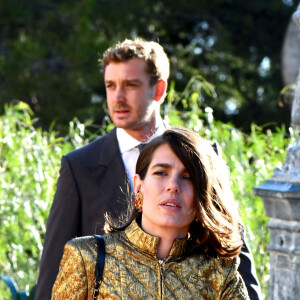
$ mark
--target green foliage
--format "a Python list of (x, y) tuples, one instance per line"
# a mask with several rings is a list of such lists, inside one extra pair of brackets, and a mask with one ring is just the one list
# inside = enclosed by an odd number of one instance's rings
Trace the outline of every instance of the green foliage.
[(74, 147), (74, 141), (76, 141), (76, 146), (80, 146), (87, 142), (82, 136), (85, 132), (78, 132), (84, 125), (78, 126), (72, 139), (67, 140), (57, 136), (54, 131), (46, 132), (34, 127), (36, 121), (29, 106), (22, 101), (14, 105), (5, 105), (4, 113), (0, 118), (0, 195), (0, 265), (1, 275), (6, 275), (15, 279), (19, 286), (28, 291), (35, 283), (37, 279), (37, 273), (44, 235), (46, 222), (54, 193), (56, 180), (59, 170), (61, 155), (71, 151)]

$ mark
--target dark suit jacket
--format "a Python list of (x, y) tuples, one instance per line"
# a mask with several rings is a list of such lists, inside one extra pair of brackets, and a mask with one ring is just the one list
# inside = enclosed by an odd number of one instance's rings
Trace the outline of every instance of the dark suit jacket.
[[(40, 264), (40, 272), (37, 286), (35, 299), (40, 300), (50, 299), (52, 287), (57, 276), (59, 265), (63, 252), (63, 248), (67, 241), (75, 237), (96, 234), (103, 234), (104, 216), (105, 212), (109, 212), (113, 217), (117, 217), (122, 209), (126, 209), (126, 203), (127, 179), (116, 136), (116, 129), (113, 129), (110, 133), (77, 150), (73, 151), (67, 155), (62, 157), (61, 164), (60, 176), (57, 183), (57, 188), (48, 220), (43, 252)], [(252, 299), (258, 299), (259, 287), (256, 278), (252, 255), (246, 246), (241, 257), (241, 264), (239, 270), (244, 279)]]

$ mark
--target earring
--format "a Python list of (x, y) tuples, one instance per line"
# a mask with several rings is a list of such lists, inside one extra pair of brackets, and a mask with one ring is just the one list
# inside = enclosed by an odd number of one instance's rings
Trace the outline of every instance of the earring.
[(135, 196), (135, 205), (136, 209), (140, 212), (142, 211), (143, 200), (143, 196), (141, 192), (139, 191), (138, 190)]

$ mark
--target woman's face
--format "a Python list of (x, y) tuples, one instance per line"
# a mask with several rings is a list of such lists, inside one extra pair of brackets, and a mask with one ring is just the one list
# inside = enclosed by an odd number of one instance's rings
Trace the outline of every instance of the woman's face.
[(156, 236), (160, 236), (165, 232), (174, 232), (177, 238), (183, 238), (188, 234), (189, 227), (195, 216), (195, 210), (194, 189), (189, 174), (182, 163), (172, 150), (168, 144), (163, 144), (155, 150), (144, 180), (141, 180), (137, 174), (134, 180), (135, 192), (140, 191), (143, 195), (142, 229), (149, 233)]

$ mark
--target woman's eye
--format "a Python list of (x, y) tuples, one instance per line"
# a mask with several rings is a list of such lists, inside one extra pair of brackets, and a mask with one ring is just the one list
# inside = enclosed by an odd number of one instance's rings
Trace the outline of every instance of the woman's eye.
[(191, 180), (191, 179), (190, 175), (185, 175), (184, 174), (183, 179), (187, 180)]
[(164, 171), (157, 171), (153, 173), (155, 174), (154, 175), (162, 176), (166, 175), (166, 172)]

